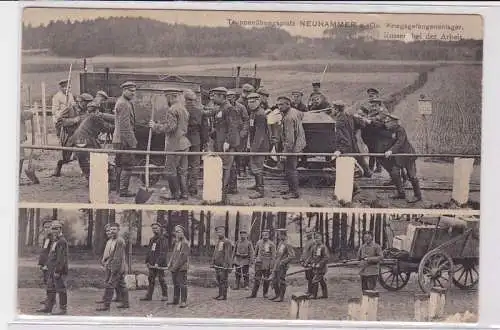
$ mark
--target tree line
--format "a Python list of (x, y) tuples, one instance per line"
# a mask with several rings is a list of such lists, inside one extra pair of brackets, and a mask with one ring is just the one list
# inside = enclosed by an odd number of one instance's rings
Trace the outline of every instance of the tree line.
[(59, 20), (40, 26), (23, 25), (22, 44), (24, 50), (48, 48), (53, 55), (71, 57), (90, 57), (102, 55), (177, 57), (267, 57), (273, 59), (295, 59), (341, 57), (353, 59), (404, 60), (482, 60), (482, 40), (463, 40), (454, 42), (432, 41), (422, 41), (407, 43), (395, 41), (367, 40), (359, 35), (362, 31), (351, 31), (347, 38), (339, 31), (326, 30), (322, 38), (304, 38), (291, 35), (284, 30), (274, 27), (255, 28), (249, 29), (236, 25), (224, 27), (199, 27), (180, 24), (172, 24), (146, 18), (113, 17), (71, 22)]

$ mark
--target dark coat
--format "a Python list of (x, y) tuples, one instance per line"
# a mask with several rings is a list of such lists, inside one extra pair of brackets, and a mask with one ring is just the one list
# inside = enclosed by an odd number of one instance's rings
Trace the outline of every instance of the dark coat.
[(47, 265), (49, 254), (51, 247), (51, 241), (50, 237), (45, 237), (41, 247), (40, 248), (38, 263), (39, 266), (47, 266)]
[(311, 263), (317, 267), (314, 268), (315, 272), (319, 273), (320, 274), (325, 274), (327, 271), (327, 264), (329, 259), (329, 255), (327, 247), (323, 244), (319, 244), (314, 244), (311, 248), (311, 255), (312, 253)]
[(218, 240), (215, 246), (213, 257), (213, 265), (228, 268), (232, 265), (233, 251), (233, 247), (231, 242), (227, 238), (223, 238), (225, 239)]
[(49, 272), (64, 275), (68, 275), (68, 244), (65, 238), (61, 235), (57, 240), (53, 241), (48, 255), (47, 265)]
[(205, 144), (208, 140), (208, 136), (209, 130), (207, 118), (203, 115), (202, 108), (198, 106), (191, 107), (186, 107), (189, 113), (189, 120), (188, 124), (187, 137), (193, 146)]
[(255, 266), (256, 270), (271, 270), (276, 253), (276, 247), (274, 243), (270, 240), (264, 243), (264, 240), (260, 240), (256, 243), (255, 250)]
[(135, 134), (135, 112), (133, 104), (128, 100), (121, 95), (116, 102), (114, 111), (115, 113), (115, 128), (112, 143), (115, 144), (120, 144), (124, 147), (134, 149), (137, 147), (137, 140)]
[[(405, 129), (399, 124), (390, 130), (391, 133), (392, 131), (393, 143), (388, 150), (392, 151), (393, 154), (415, 154), (415, 149), (409, 141)], [(405, 166), (409, 162), (414, 162), (418, 157), (397, 157), (396, 155), (395, 159), (397, 165), (401, 166)]]
[(359, 120), (350, 114), (344, 112), (340, 112), (335, 115), (336, 124), (335, 125), (336, 149), (342, 153), (359, 153), (359, 149), (356, 136), (356, 131), (362, 126)]
[(171, 258), (169, 262), (169, 269), (171, 272), (184, 271), (188, 270), (189, 263), (190, 249), (189, 245), (184, 238), (181, 242), (177, 242), (174, 247)]
[(96, 112), (87, 115), (73, 134), (68, 141), (69, 145), (73, 146), (76, 145), (84, 145), (84, 147), (93, 148), (101, 148), (98, 138), (100, 133), (113, 132), (115, 116), (111, 114), (107, 114)]
[(167, 240), (165, 236), (160, 234), (161, 235), (153, 236), (150, 240), (148, 246), (148, 250), (146, 258), (146, 264), (153, 265), (157, 265), (160, 267), (167, 267), (167, 256), (168, 244)]
[(214, 124), (216, 133), (215, 142), (215, 151), (223, 151), (223, 146), (225, 142), (229, 144), (230, 148), (235, 149), (239, 147), (240, 143), (240, 137), (241, 117), (239, 111), (227, 101), (221, 105), (214, 119)]
[(290, 108), (287, 113), (283, 114), (282, 125), (282, 136), (283, 152), (302, 152), (306, 145), (305, 133), (302, 124), (302, 116), (304, 114), (293, 108)]
[(250, 114), (250, 120), (251, 124), (253, 124), (250, 128), (250, 152), (268, 152), (271, 146), (270, 139), (269, 127), (267, 121), (264, 109), (260, 107), (255, 111)]

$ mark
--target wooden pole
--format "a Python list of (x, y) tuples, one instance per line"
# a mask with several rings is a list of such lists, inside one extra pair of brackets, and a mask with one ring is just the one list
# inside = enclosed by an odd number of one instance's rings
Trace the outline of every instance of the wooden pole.
[(354, 177), (355, 159), (352, 157), (338, 157), (336, 160), (336, 173), (342, 173), (342, 175), (336, 175), (334, 191), (335, 198), (344, 203), (352, 202), (352, 195), (353, 191)]
[(458, 158), (458, 157), (454, 159), (453, 189), (452, 192), (452, 198), (458, 205), (462, 205), (467, 203), (469, 198), (470, 184), (471, 175), (473, 170), (474, 158)]
[(309, 317), (310, 301), (307, 294), (301, 293), (295, 293), (291, 295), (289, 314), (290, 314), (290, 318), (294, 319), (307, 320)]
[(37, 141), (42, 141), (41, 144), (43, 144), (42, 137), (41, 126), (39, 112), (39, 107), (37, 102), (34, 102), (33, 107), (35, 114), (35, 122), (37, 137), (38, 135)]
[(218, 203), (222, 201), (223, 170), (223, 166), (221, 157), (216, 156), (203, 156), (203, 201), (210, 203)]
[(446, 289), (441, 287), (433, 287), (430, 292), (429, 305), (429, 320), (431, 320), (439, 318), (443, 316), (445, 303)]
[(415, 321), (420, 322), (427, 322), (429, 319), (429, 299), (430, 295), (425, 293), (416, 293), (415, 295), (414, 308), (414, 317)]
[(361, 321), (377, 321), (378, 306), (378, 302), (379, 294), (376, 290), (365, 290), (363, 293), (361, 305)]
[(90, 209), (88, 211), (88, 220), (87, 239), (87, 248), (91, 249), (93, 244), (93, 240), (94, 222), (94, 216), (93, 211), (94, 210)]
[(108, 164), (108, 155), (106, 154), (90, 153), (90, 166), (89, 189), (89, 196), (91, 203), (106, 204), (108, 203), (109, 195)]
[(198, 231), (198, 249), (202, 249), (200, 248), (205, 245), (203, 243), (203, 238), (204, 230), (206, 229), (205, 224), (205, 213), (202, 209), (202, 211), (200, 211), (200, 217), (199, 222), (200, 220)]
[(47, 145), (48, 143), (47, 132), (47, 121), (46, 110), (47, 112), (46, 105), (46, 95), (45, 82), (43, 82), (41, 83), (42, 95), (42, 103), (43, 129), (43, 138), (42, 140), (44, 145)]
[(35, 223), (35, 209), (29, 209), (29, 222), (28, 229), (29, 227), (28, 238), (28, 244), (29, 246), (33, 246), (34, 245), (34, 241)]
[(359, 298), (350, 298), (348, 301), (348, 319), (354, 321), (359, 321), (360, 319), (361, 305), (361, 299)]
[(41, 221), (40, 214), (40, 210), (41, 209), (37, 208), (35, 210), (35, 242), (38, 247), (39, 238), (40, 234)]
[(205, 246), (206, 244), (207, 251), (209, 251), (211, 246), (211, 215), (212, 215), (210, 211), (208, 211), (207, 214), (207, 223), (205, 235), (206, 242)]

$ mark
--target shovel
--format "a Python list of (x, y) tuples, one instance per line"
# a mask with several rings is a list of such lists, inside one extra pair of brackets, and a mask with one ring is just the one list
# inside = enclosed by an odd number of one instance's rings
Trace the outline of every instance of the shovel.
[[(35, 173), (32, 162), (34, 149), (31, 149), (30, 152), (27, 169), (25, 169), (25, 173), (26, 175), (33, 184), (39, 184), (40, 182), (38, 178)], [(35, 143), (35, 138), (34, 121), (32, 117), (31, 120), (31, 140), (33, 146)]]
[[(138, 191), (135, 197), (135, 203), (138, 204), (143, 204), (147, 202), (151, 197), (153, 193), (152, 191), (149, 191), (149, 172), (150, 154), (148, 153), (146, 156), (145, 179), (145, 189), (141, 187)], [(147, 151), (149, 152), (150, 151), (151, 147), (152, 133), (152, 128), (149, 128), (148, 142), (147, 147)], [(155, 106), (154, 102), (152, 106), (151, 121), (154, 119)]]

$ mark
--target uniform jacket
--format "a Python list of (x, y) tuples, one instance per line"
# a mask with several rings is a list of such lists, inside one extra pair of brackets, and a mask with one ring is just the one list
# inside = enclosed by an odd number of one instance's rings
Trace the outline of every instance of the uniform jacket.
[(160, 267), (167, 267), (167, 257), (168, 243), (166, 237), (160, 234), (158, 235), (154, 235), (150, 240), (148, 246), (148, 252), (146, 258), (146, 264), (153, 265), (151, 266), (157, 265)]
[(250, 128), (250, 152), (269, 152), (271, 144), (270, 139), (270, 134), (264, 109), (260, 107), (255, 111), (250, 114), (250, 124), (253, 124)]
[(246, 108), (244, 109), (248, 109), (248, 101), (246, 97), (240, 96), (237, 100), (236, 102), (243, 105)]
[[(324, 92), (319, 92), (319, 93), (321, 96), (322, 101), (320, 102), (324, 103), (329, 104), (328, 100), (325, 94), (322, 93)], [(309, 95), (309, 96), (307, 104), (309, 105), (309, 108), (311, 107), (312, 103), (312, 99), (315, 93), (314, 92)], [(316, 108), (319, 109), (324, 109), (322, 108)]]
[(354, 117), (350, 114), (343, 112), (339, 112), (333, 117), (336, 121), (335, 126), (336, 149), (342, 153), (359, 153), (359, 149), (356, 136), (356, 132), (361, 126), (359, 120)]
[(215, 143), (215, 151), (223, 151), (223, 146), (225, 142), (229, 144), (230, 148), (235, 149), (239, 147), (240, 143), (240, 134), (239, 129), (241, 126), (241, 117), (239, 111), (227, 101), (219, 107), (219, 111), (215, 114), (214, 123), (215, 128), (216, 132)]
[(303, 264), (307, 264), (311, 263), (312, 253), (312, 248), (314, 245), (315, 244), (313, 240), (311, 239), (309, 240), (307, 240), (303, 247), (303, 250), (300, 258), (300, 262)]
[(239, 112), (241, 118), (239, 131), (240, 133), (240, 148), (246, 148), (246, 144), (249, 133), (249, 129), (250, 121), (249, 114), (246, 106), (240, 103), (236, 102), (235, 105), (234, 105)]
[(27, 139), (26, 128), (25, 121), (30, 120), (33, 118), (33, 113), (30, 111), (23, 110), (21, 111), (20, 120), (20, 142), (22, 143), (26, 141)]
[(316, 244), (312, 245), (311, 251), (312, 253), (311, 263), (316, 266), (318, 266), (313, 269), (317, 272), (321, 274), (325, 274), (327, 271), (327, 265), (329, 258), (329, 253), (327, 248), (324, 244), (320, 243), (321, 244)]
[(40, 248), (38, 263), (39, 266), (47, 266), (49, 254), (51, 247), (51, 242), (52, 244), (50, 237), (46, 236), (44, 239)]
[(180, 241), (177, 241), (174, 247), (169, 263), (169, 270), (172, 272), (183, 271), (187, 271), (188, 269), (190, 252), (190, 248), (185, 238)]
[(76, 104), (74, 104), (69, 107), (63, 110), (59, 115), (59, 117), (56, 123), (56, 130), (61, 133), (60, 138), (62, 145), (65, 145), (69, 139), (74, 133), (77, 129), (82, 120), (84, 119), (87, 114), (85, 110), (81, 108)]
[(70, 139), (70, 145), (84, 145), (84, 147), (93, 148), (101, 148), (98, 138), (101, 133), (109, 132), (113, 132), (114, 126), (115, 116), (110, 114), (94, 112), (88, 114), (85, 118), (80, 124)]
[(203, 115), (202, 108), (197, 105), (191, 107), (185, 106), (189, 113), (189, 119), (187, 133), (186, 135), (188, 139), (193, 146), (205, 144), (208, 140), (208, 136), (209, 130), (207, 118)]
[[(383, 256), (382, 250), (379, 244), (372, 242), (369, 244), (363, 244), (360, 248), (358, 252), (358, 259), (361, 260), (360, 265), (360, 276), (367, 276), (378, 275), (378, 263), (382, 260)], [(367, 261), (362, 259), (367, 258)]]
[(215, 246), (213, 257), (213, 265), (221, 267), (228, 268), (231, 266), (233, 254), (233, 247), (231, 242), (228, 238), (224, 238), (218, 240)]
[(187, 137), (189, 118), (189, 112), (184, 106), (179, 103), (176, 103), (167, 109), (163, 109), (166, 113), (165, 121), (155, 124), (153, 130), (158, 133), (165, 133), (165, 151), (179, 151), (187, 149), (191, 146), (191, 143)]
[(280, 242), (277, 247), (276, 251), (276, 255), (274, 261), (273, 271), (277, 271), (280, 267), (288, 267), (289, 263), (295, 258), (295, 253), (293, 247), (287, 242)]
[(256, 243), (255, 252), (255, 266), (256, 270), (260, 269), (261, 270), (271, 270), (273, 265), (273, 261), (275, 257), (276, 253), (276, 247), (273, 242), (269, 240), (265, 241), (261, 239)]
[(66, 100), (66, 96), (62, 91), (58, 91), (52, 98), (52, 115), (54, 123), (56, 123), (58, 118), (59, 118), (61, 112), (67, 108), (75, 104), (75, 101), (73, 96), (71, 92), (68, 93), (68, 103)]
[(113, 144), (121, 144), (124, 148), (128, 148), (133, 149), (137, 147), (137, 140), (135, 134), (135, 113), (133, 104), (123, 96), (120, 96), (117, 100), (114, 110), (115, 116), (115, 128), (112, 141)]
[(111, 251), (111, 254), (106, 265), (107, 269), (113, 274), (120, 273), (124, 273), (125, 271), (126, 261), (125, 256), (126, 258), (126, 245), (124, 239), (120, 237), (117, 237), (113, 251)]
[(254, 257), (254, 250), (252, 242), (247, 239), (243, 240), (239, 240), (235, 245), (234, 254), (234, 264), (241, 266), (242, 265), (249, 265), (253, 259)]
[(366, 101), (360, 107), (358, 111), (358, 115), (365, 117), (374, 121), (370, 124), (364, 125), (361, 131), (361, 136), (366, 145), (376, 145), (378, 140), (385, 138), (381, 130), (383, 128), (383, 124), (380, 118), (382, 114), (388, 113), (388, 112), (385, 106), (375, 106)]
[(49, 272), (53, 273), (57, 273), (63, 275), (68, 275), (68, 244), (65, 238), (61, 235), (60, 237), (52, 241), (52, 243), (48, 255), (47, 265)]
[[(393, 154), (401, 153), (414, 154), (415, 150), (409, 141), (405, 130), (402, 126), (398, 125), (390, 130), (392, 133), (393, 139), (393, 143), (389, 150), (391, 150)], [(404, 166), (407, 162), (411, 161), (415, 161), (418, 157), (399, 157), (395, 156), (396, 164)]]
[(283, 152), (302, 152), (306, 145), (305, 133), (302, 124), (302, 113), (297, 110), (291, 107), (283, 116), (282, 123), (282, 136)]
[(292, 107), (302, 112), (307, 112), (308, 110), (308, 108), (306, 104), (302, 102), (298, 103), (299, 104), (292, 103)]

